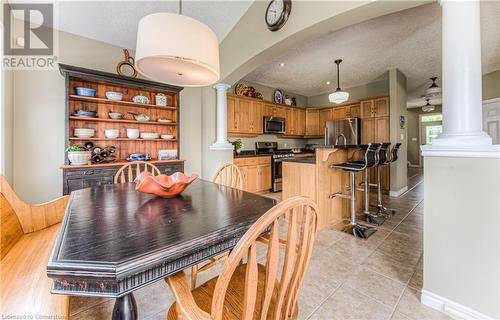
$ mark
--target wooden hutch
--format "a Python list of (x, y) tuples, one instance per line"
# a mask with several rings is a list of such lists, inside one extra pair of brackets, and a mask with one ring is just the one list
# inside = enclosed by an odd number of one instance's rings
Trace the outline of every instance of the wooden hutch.
[[(159, 168), (162, 173), (171, 174), (178, 171), (183, 172), (184, 168), (184, 160), (179, 160), (179, 93), (183, 88), (147, 80), (127, 77), (109, 73), (61, 64), (58, 66), (65, 79), (65, 115), (66, 127), (65, 138), (66, 145), (84, 146), (89, 141), (102, 148), (115, 146), (115, 161), (107, 163), (96, 163), (84, 165), (71, 165), (65, 151), (65, 164), (61, 167), (63, 171), (63, 194), (68, 194), (75, 190), (105, 184), (112, 184), (114, 176), (120, 167), (127, 163), (127, 157), (134, 153), (148, 153), (151, 157), (150, 162)], [(158, 139), (128, 139), (126, 129), (137, 129), (141, 132), (158, 133)], [(158, 151), (164, 149), (177, 149), (177, 158), (169, 160), (158, 160)], [(94, 136), (90, 138), (79, 138), (74, 136), (74, 128), (86, 128), (95, 130)], [(95, 97), (80, 96), (75, 94), (75, 87), (82, 87), (96, 89)], [(120, 101), (110, 100), (105, 97), (107, 91), (121, 92), (124, 96)], [(83, 117), (74, 115), (76, 110), (97, 111), (97, 117)], [(119, 137), (112, 139), (106, 138), (104, 131), (108, 129), (119, 129)], [(155, 105), (155, 96), (159, 93), (164, 94), (167, 102), (165, 106)], [(133, 103), (132, 98), (137, 95), (146, 96), (149, 100), (149, 104)], [(136, 121), (132, 113), (150, 115), (151, 121)], [(108, 115), (109, 111), (124, 114), (123, 119), (111, 119)], [(173, 134), (173, 139), (160, 139), (160, 135)], [(170, 120), (172, 122), (157, 122), (159, 118)]]

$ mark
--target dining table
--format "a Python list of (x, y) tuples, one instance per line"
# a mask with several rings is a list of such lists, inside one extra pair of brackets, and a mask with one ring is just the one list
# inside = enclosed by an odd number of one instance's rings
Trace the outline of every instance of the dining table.
[(170, 199), (136, 191), (133, 183), (104, 185), (73, 191), (70, 197), (57, 239), (47, 266), (47, 276), (53, 280), (52, 293), (75, 296), (106, 297), (116, 298), (112, 316), (114, 320), (134, 320), (140, 314), (133, 293), (137, 289), (147, 286), (170, 275), (205, 261), (209, 258), (230, 250), (234, 247), (242, 236), (257, 219), (277, 203), (274, 199), (198, 179), (179, 195)]

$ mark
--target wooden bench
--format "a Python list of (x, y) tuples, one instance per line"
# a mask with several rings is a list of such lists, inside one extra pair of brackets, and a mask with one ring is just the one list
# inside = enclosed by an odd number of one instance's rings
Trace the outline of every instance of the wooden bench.
[(53, 247), (68, 200), (68, 195), (40, 205), (29, 205), (19, 199), (3, 176), (0, 175), (0, 203), (1, 223), (0, 234), (1, 238), (0, 249), (1, 266), (0, 271), (1, 280), (0, 285), (0, 313), (4, 317), (22, 316), (22, 319), (69, 319), (69, 297), (51, 294), (52, 281), (46, 276), (46, 266)]

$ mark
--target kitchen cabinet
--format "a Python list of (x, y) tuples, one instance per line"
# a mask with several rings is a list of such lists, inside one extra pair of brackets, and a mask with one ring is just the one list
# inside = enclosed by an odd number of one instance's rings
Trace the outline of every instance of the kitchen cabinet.
[(323, 135), (325, 130), (325, 122), (333, 119), (332, 108), (328, 108), (324, 109), (320, 109), (319, 116), (319, 120), (320, 128), (319, 126), (320, 135)]
[(380, 117), (389, 116), (389, 97), (383, 97), (367, 100), (361, 101), (361, 118)]
[(350, 105), (345, 107), (346, 111), (345, 116), (347, 118), (351, 118), (360, 117), (361, 114), (360, 109), (360, 104), (353, 104), (355, 105)]
[(297, 132), (299, 136), (305, 136), (306, 134), (306, 110), (302, 109), (299, 109), (298, 112), (297, 128)]
[(286, 118), (286, 111), (287, 107), (277, 105), (268, 103), (263, 105), (265, 106), (264, 107), (263, 116), (275, 117), (282, 118)]
[(228, 135), (232, 136), (245, 135), (257, 135), (262, 133), (262, 117), (263, 102), (257, 101), (252, 101), (251, 99), (239, 98), (232, 96), (227, 96), (227, 119)]
[(306, 136), (319, 136), (321, 135), (320, 124), (320, 120), (319, 116), (320, 112), (319, 109), (307, 109), (306, 114)]
[(235, 158), (233, 162), (240, 170), (242, 174), (243, 182), (243, 190), (254, 193), (268, 192), (271, 188), (272, 179), (271, 158), (270, 156), (264, 156), (260, 157), (245, 157)]
[(333, 108), (333, 111), (332, 116), (333, 120), (338, 120), (345, 119), (346, 117), (346, 107), (342, 106), (341, 107), (337, 107)]
[[(390, 142), (390, 117), (379, 117), (375, 118), (361, 118), (361, 144), (367, 144), (371, 142)], [(390, 186), (390, 166), (388, 165), (382, 168), (381, 176), (382, 186), (382, 190), (389, 190)], [(370, 183), (377, 183), (376, 169), (370, 169)]]

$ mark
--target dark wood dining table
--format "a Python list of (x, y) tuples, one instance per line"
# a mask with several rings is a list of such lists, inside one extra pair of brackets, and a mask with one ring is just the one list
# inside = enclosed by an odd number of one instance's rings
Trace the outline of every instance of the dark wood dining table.
[(264, 213), (277, 203), (273, 199), (198, 179), (180, 195), (173, 198), (164, 198), (135, 191), (135, 184), (124, 184), (106, 185), (79, 190), (71, 193), (66, 212), (47, 267), (47, 276), (53, 279), (53, 294), (116, 298), (112, 319), (137, 319), (138, 313), (133, 291), (150, 284), (232, 248), (252, 224)]

